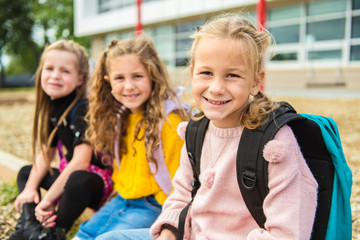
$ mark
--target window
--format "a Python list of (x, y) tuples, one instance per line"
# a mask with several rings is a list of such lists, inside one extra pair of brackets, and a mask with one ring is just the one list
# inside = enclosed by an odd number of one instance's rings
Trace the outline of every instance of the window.
[(176, 58), (176, 66), (178, 67), (183, 66), (187, 66), (188, 64), (188, 60), (190, 60), (186, 57), (179, 57), (181, 58)]
[[(109, 11), (116, 9), (124, 8), (135, 5), (136, 4), (136, 0), (98, 0), (98, 12), (101, 13)], [(159, 0), (142, 0), (143, 3), (155, 1), (161, 1)]]
[(278, 44), (295, 43), (299, 43), (300, 25), (298, 24), (295, 25), (291, 25), (275, 27), (270, 27), (269, 30), (275, 39), (277, 45)]
[(351, 55), (350, 57), (351, 61), (360, 61), (360, 45), (355, 45), (357, 46), (351, 46)]
[(113, 40), (120, 40), (124, 39), (133, 38), (134, 36), (134, 32), (132, 31), (125, 31), (127, 32), (116, 33), (112, 33), (105, 35), (105, 37), (104, 41), (105, 47), (107, 47), (109, 43)]
[(353, 10), (357, 10), (360, 9), (360, 0), (353, 0), (352, 2), (352, 6)]
[(295, 52), (291, 52), (289, 53), (279, 53), (274, 56), (271, 60), (272, 61), (296, 61), (298, 58), (298, 54)]
[(309, 51), (308, 55), (308, 59), (311, 60), (315, 60), (332, 59), (341, 59), (342, 52), (339, 48), (339, 50), (334, 50), (316, 51)]
[(360, 38), (360, 16), (356, 16), (358, 17), (354, 17), (353, 16), (352, 21), (351, 38)]
[(190, 38), (185, 38), (181, 39), (178, 39), (176, 42), (176, 66), (186, 66), (188, 59), (187, 49), (188, 50), (190, 50), (191, 45), (192, 41)]
[(344, 12), (346, 9), (346, 2), (343, 0), (327, 0), (325, 1), (319, 1), (309, 2), (307, 6), (307, 15), (310, 16), (320, 15), (324, 14), (340, 12)]
[(188, 51), (190, 50), (192, 42), (192, 39), (190, 39), (190, 35), (195, 31), (198, 26), (202, 26), (205, 22), (205, 20), (201, 19), (201, 20), (190, 22), (186, 22), (178, 23), (176, 26), (176, 66), (184, 66), (187, 64), (188, 60)]
[(294, 62), (304, 63), (310, 61), (320, 61), (324, 60), (330, 62), (336, 60), (340, 60), (344, 62), (351, 61), (359, 61), (360, 31), (360, 0), (312, 0), (308, 1), (301, 1), (296, 4), (285, 6), (281, 7), (270, 7), (268, 11), (268, 29), (275, 39), (276, 44), (269, 49), (277, 54), (270, 60), (274, 65), (289, 62)]
[(100, 13), (109, 11), (115, 9), (127, 7), (135, 4), (136, 2), (133, 0), (120, 0), (122, 1), (114, 0), (99, 0), (98, 4)]
[(301, 9), (300, 5), (295, 5), (297, 6), (292, 6), (283, 8), (271, 9), (270, 10), (268, 14), (268, 20), (270, 21), (274, 21), (287, 19), (296, 18), (300, 18), (301, 16)]
[(298, 43), (300, 39), (300, 24), (299, 24), (301, 16), (301, 8), (300, 4), (299, 5), (287, 7), (271, 9), (268, 14), (269, 16), (269, 25), (268, 29), (274, 37), (277, 44)]
[(174, 33), (174, 29), (171, 25), (167, 25), (165, 26), (161, 26), (154, 29), (153, 34), (154, 43), (160, 58), (162, 59), (167, 66), (174, 65), (173, 63), (175, 48), (175, 42), (173, 37)]
[(311, 39), (313, 41), (336, 40), (339, 40), (344, 39), (345, 29), (345, 20), (346, 19), (343, 18), (339, 19), (327, 20), (325, 21), (311, 22), (307, 24), (307, 39)]

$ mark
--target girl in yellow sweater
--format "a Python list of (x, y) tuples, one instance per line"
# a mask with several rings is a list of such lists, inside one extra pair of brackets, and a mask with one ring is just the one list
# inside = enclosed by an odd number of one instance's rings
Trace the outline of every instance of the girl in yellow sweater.
[(89, 141), (94, 145), (96, 150), (110, 153), (115, 159), (113, 176), (114, 188), (118, 194), (108, 202), (89, 220), (80, 225), (79, 230), (74, 239), (94, 239), (100, 234), (114, 230), (141, 228), (150, 227), (160, 213), (163, 203), (172, 190), (171, 179), (174, 175), (179, 165), (180, 153), (183, 142), (177, 134), (176, 130), (179, 123), (187, 118), (186, 113), (182, 107), (175, 91), (170, 85), (167, 70), (159, 58), (152, 42), (143, 35), (134, 39), (118, 41), (113, 40), (103, 52), (93, 75), (92, 95), (90, 99), (90, 124), (87, 134)]

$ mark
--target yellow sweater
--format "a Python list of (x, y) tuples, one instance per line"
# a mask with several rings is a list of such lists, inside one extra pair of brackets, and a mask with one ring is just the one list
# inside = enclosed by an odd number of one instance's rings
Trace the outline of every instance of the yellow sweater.
[[(160, 188), (150, 170), (149, 164), (146, 157), (145, 144), (144, 140), (134, 142), (134, 133), (137, 123), (142, 119), (142, 113), (133, 113), (129, 115), (127, 133), (124, 139), (124, 144), (126, 145), (127, 153), (122, 156), (120, 163), (120, 170), (119, 170), (115, 160), (114, 163), (114, 171), (112, 177), (114, 184), (114, 189), (125, 199), (135, 199), (148, 196), (153, 195), (159, 204), (163, 204), (167, 196)], [(180, 153), (184, 142), (180, 138), (176, 132), (178, 124), (182, 121), (179, 115), (174, 113), (170, 113), (164, 123), (162, 128), (161, 135), (162, 143), (166, 166), (168, 167), (171, 177), (173, 177), (180, 163)], [(141, 129), (139, 136), (142, 137), (144, 133)]]

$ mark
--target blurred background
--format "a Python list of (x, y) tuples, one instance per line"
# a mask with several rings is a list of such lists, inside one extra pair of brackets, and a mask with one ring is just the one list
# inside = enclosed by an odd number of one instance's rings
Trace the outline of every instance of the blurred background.
[[(360, 57), (360, 0), (196, 0), (14, 0), (0, 0), (0, 195), (0, 239), (6, 239), (12, 232), (18, 217), (13, 206), (13, 202), (17, 195), (15, 180), (18, 170), (31, 159), (31, 136), (35, 97), (34, 88), (34, 74), (38, 65), (40, 56), (45, 46), (59, 39), (72, 39), (85, 47), (90, 57), (91, 66), (94, 67), (101, 53), (112, 39), (121, 39), (133, 37), (142, 31), (153, 40), (160, 56), (167, 66), (174, 84), (188, 86), (184, 101), (189, 104), (192, 100), (188, 70), (186, 66), (191, 42), (190, 36), (195, 30), (209, 19), (223, 12), (234, 12), (245, 16), (256, 25), (267, 27), (277, 43), (269, 49), (265, 65), (267, 74), (264, 89), (275, 100), (285, 100), (292, 104), (298, 112), (302, 112), (332, 117), (338, 125), (346, 159), (353, 172), (353, 185), (351, 199), (353, 218), (353, 240), (360, 239)], [(76, 224), (73, 232), (69, 234), (69, 240), (76, 230)]]
[(34, 80), (33, 76), (37, 68), (40, 56), (45, 46), (50, 43), (58, 39), (72, 39), (84, 46), (89, 50), (91, 45), (91, 38), (87, 37), (76, 37), (74, 33), (74, 2), (71, 0), (18, 0), (14, 1), (10, 0), (0, 0), (0, 21), (1, 25), (0, 32), (0, 88), (26, 86), (34, 86)]
[(266, 1), (254, 0), (91, 0), (16, 0), (0, 0), (0, 20), (2, 24), (0, 34), (1, 76), (0, 87), (16, 86), (18, 80), (23, 84), (34, 84), (29, 79), (34, 73), (41, 53), (45, 45), (58, 39), (73, 39), (87, 48), (93, 67), (101, 52), (112, 39), (122, 39), (136, 36), (136, 31), (142, 31), (154, 41), (160, 56), (167, 66), (175, 84), (189, 85), (186, 67), (191, 40), (189, 36), (207, 20), (223, 12), (237, 12), (244, 15), (257, 26), (259, 17), (259, 3), (263, 3), (262, 10), (263, 24), (274, 37), (277, 44), (269, 49), (266, 66), (267, 74), (265, 88), (269, 90), (276, 89), (327, 89), (360, 90), (360, 0), (272, 0)]
[[(269, 56), (267, 60), (267, 72), (266, 87), (270, 89), (290, 89), (325, 88), (360, 89), (360, 0), (272, 0), (266, 2), (264, 24), (276, 41), (276, 46), (269, 49)], [(186, 74), (183, 69), (187, 62), (188, 52), (191, 42), (190, 35), (208, 19), (224, 12), (241, 12), (256, 25), (259, 14), (259, 3), (266, 1), (257, 0), (143, 0), (141, 7), (141, 23), (145, 33), (153, 39), (161, 57), (168, 67), (175, 83), (183, 84)], [(134, 27), (138, 24), (136, 0), (74, 0), (74, 27), (76, 36), (90, 37), (92, 57), (95, 62), (104, 47), (113, 39), (120, 39), (134, 36)]]

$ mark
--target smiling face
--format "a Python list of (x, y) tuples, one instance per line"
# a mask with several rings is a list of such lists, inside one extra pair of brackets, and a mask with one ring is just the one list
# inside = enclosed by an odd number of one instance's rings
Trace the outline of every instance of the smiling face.
[(133, 113), (136, 113), (144, 110), (144, 105), (149, 98), (152, 90), (152, 81), (144, 65), (140, 61), (138, 57), (134, 54), (129, 54), (117, 57), (112, 62), (110, 66), (109, 72), (109, 76), (105, 77), (110, 83), (112, 89), (112, 93), (115, 99), (121, 103), (126, 107)]
[(244, 62), (243, 54), (238, 54), (242, 48), (236, 45), (234, 40), (227, 39), (204, 39), (200, 40), (195, 51), (193, 56), (194, 60), (191, 70), (192, 76), (192, 90), (193, 96), (197, 104), (207, 117), (212, 120), (215, 126), (222, 128), (228, 128), (240, 125), (240, 117), (243, 112), (243, 108), (248, 102), (249, 94), (256, 95), (260, 89), (264, 74), (262, 72), (256, 75), (256, 80), (253, 72), (246, 62)]
[(69, 94), (74, 91), (76, 87), (81, 85), (82, 79), (82, 75), (78, 71), (78, 61), (76, 57), (73, 53), (65, 51), (59, 50), (51, 50), (46, 53), (44, 60), (43, 67), (41, 73), (41, 86), (44, 92), (52, 99), (56, 99), (67, 96)]

